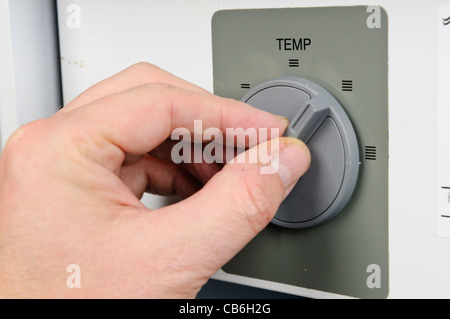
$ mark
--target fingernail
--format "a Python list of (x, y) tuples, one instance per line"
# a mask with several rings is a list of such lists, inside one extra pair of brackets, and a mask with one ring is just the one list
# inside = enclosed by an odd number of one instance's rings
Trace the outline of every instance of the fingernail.
[(277, 115), (277, 116), (283, 123), (282, 128), (283, 126), (283, 132), (281, 132), (280, 136), (282, 135), (287, 128), (289, 124), (290, 123), (288, 118), (286, 117)]
[(278, 153), (279, 167), (277, 172), (286, 190), (290, 191), (298, 180), (308, 169), (310, 165), (311, 159), (309, 150), (305, 144), (299, 140), (300, 139), (284, 137), (279, 139), (280, 147)]
[(289, 119), (287, 117), (279, 115), (275, 115), (280, 119), (281, 119), (286, 122), (289, 123)]

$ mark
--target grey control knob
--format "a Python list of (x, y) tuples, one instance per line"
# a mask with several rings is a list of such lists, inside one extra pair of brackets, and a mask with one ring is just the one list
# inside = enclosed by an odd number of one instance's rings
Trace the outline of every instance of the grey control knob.
[(297, 137), (307, 144), (311, 153), (311, 166), (305, 175), (301, 178), (288, 197), (284, 200), (271, 223), (290, 228), (305, 228), (315, 226), (327, 221), (336, 216), (345, 206), (351, 197), (357, 181), (359, 166), (359, 151), (356, 136), (352, 125), (345, 111), (336, 99), (326, 90), (322, 86), (300, 77), (283, 77), (265, 82), (250, 90), (241, 100), (257, 108), (286, 117), (291, 121), (284, 136)]

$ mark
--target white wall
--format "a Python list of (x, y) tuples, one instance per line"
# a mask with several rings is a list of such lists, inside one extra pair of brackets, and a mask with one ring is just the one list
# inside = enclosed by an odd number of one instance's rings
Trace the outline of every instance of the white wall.
[[(152, 1), (88, 0), (58, 0), (63, 61), (62, 67), (64, 98), (65, 104), (90, 85), (137, 61), (149, 61), (207, 89), (212, 91), (211, 22), (212, 13), (221, 9), (358, 5), (379, 4), (387, 11), (389, 24), (389, 129), (390, 135), (389, 158), (389, 209), (390, 297), (450, 297), (450, 239), (436, 236), (436, 161), (437, 49), (437, 27), (440, 22), (438, 14), (439, 6), (450, 2), (446, 0), (405, 0), (401, 1), (385, 0), (374, 1), (352, 0), (224, 0), (220, 1), (200, 0), (183, 1), (179, 0)], [(287, 292), (319, 297), (327, 294), (298, 289), (294, 287), (251, 279), (218, 274), (223, 279)], [(66, 24), (67, 13), (65, 9), (74, 2), (81, 7), (81, 29), (68, 28)], [(74, 65), (74, 61), (82, 61), (85, 68)]]

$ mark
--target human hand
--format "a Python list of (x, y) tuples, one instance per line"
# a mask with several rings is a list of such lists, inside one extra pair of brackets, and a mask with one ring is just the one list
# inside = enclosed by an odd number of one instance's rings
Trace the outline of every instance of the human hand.
[[(194, 297), (204, 283), (269, 223), (281, 202), (309, 166), (310, 156), (306, 146), (294, 138), (279, 138), (269, 143), (276, 143), (273, 154), (278, 154), (280, 166), (277, 174), (260, 174), (261, 163), (230, 163), (223, 166), (216, 164), (175, 164), (170, 161), (170, 134), (176, 127), (185, 127), (192, 131), (194, 120), (203, 119), (203, 127), (234, 128), (279, 128), (281, 135), (288, 125), (287, 120), (259, 110), (240, 102), (215, 96), (152, 65), (139, 63), (93, 86), (53, 116), (27, 124), (13, 134), (5, 147), (0, 159), (0, 296), (18, 298), (177, 298)], [(177, 194), (186, 199), (175, 204), (155, 210), (148, 210), (139, 199), (145, 191), (165, 195)], [(65, 269), (73, 263), (80, 266), (81, 289), (69, 289), (65, 283), (69, 275)]]

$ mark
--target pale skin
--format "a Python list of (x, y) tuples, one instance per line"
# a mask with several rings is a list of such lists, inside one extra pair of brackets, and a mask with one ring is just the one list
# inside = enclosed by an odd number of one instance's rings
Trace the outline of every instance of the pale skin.
[[(299, 140), (288, 138), (273, 139), (283, 169), (274, 174), (260, 174), (260, 163), (245, 163), (176, 165), (170, 162), (170, 152), (167, 140), (174, 129), (181, 126), (192, 130), (194, 120), (203, 119), (203, 127), (217, 127), (224, 131), (228, 127), (279, 128), (282, 135), (288, 124), (286, 119), (259, 110), (240, 102), (216, 96), (157, 67), (146, 63), (139, 63), (91, 87), (50, 118), (35, 121), (22, 127), (11, 136), (0, 158), (0, 297), (9, 298), (192, 298), (212, 276), (270, 222), (281, 202), (309, 167), (310, 155), (306, 146)], [(144, 192), (166, 195), (176, 194), (185, 199), (175, 204), (151, 211), (139, 200)], [(68, 288), (66, 267), (71, 264), (79, 265), (81, 273), (81, 288)]]

